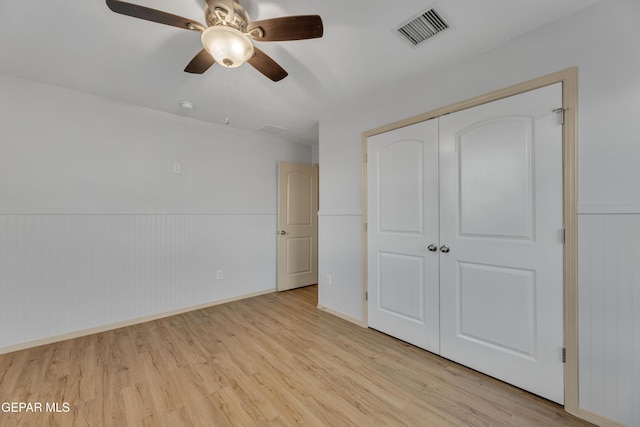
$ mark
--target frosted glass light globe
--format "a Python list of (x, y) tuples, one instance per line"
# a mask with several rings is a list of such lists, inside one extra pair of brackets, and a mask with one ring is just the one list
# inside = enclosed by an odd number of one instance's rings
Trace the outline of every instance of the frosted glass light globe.
[(234, 68), (241, 65), (253, 56), (254, 52), (253, 44), (249, 38), (238, 30), (227, 26), (219, 25), (210, 27), (203, 31), (201, 37), (204, 48), (214, 59), (219, 64), (229, 68)]

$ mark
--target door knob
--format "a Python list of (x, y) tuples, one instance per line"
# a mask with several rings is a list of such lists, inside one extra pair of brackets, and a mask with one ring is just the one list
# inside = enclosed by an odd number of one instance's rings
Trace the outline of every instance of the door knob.
[(282, 230), (278, 233), (281, 235), (285, 235), (286, 233), (286, 231)]
[(434, 244), (430, 244), (427, 248), (428, 250), (432, 252), (436, 252), (438, 249), (436, 245)]
[(450, 249), (447, 245), (443, 245), (440, 247), (440, 251), (443, 253), (447, 253), (451, 250)]

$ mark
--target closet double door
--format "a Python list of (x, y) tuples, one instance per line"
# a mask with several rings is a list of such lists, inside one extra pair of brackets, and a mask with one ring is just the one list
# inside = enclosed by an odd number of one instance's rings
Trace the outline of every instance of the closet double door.
[(367, 141), (367, 234), (368, 324), (373, 328), (559, 403), (564, 401), (563, 349), (563, 251), (562, 142), (562, 91), (560, 83), (370, 137)]

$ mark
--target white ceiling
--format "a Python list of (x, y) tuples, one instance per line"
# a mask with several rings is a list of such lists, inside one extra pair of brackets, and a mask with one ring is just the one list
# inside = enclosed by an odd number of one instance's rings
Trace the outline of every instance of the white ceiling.
[[(601, 0), (405, 0), (393, 2), (386, 0), (240, 0), (253, 20), (300, 14), (320, 14), (324, 23), (324, 37), (312, 40), (256, 44), (289, 72), (289, 76), (276, 84), (246, 64), (234, 70), (215, 65), (202, 75), (183, 73), (184, 67), (201, 48), (199, 33), (111, 13), (104, 0), (3, 0), (0, 5), (0, 73), (81, 91), (128, 103), (223, 125), (228, 116), (230, 126), (253, 132), (267, 124), (285, 128), (281, 138), (310, 145), (318, 143), (318, 120), (351, 100), (387, 85), (395, 84), (453, 64), (507, 42), (512, 38)], [(414, 49), (394, 31), (409, 19), (434, 6), (452, 27)], [(205, 0), (131, 0), (130, 2), (186, 17), (204, 23), (203, 10)], [(184, 110), (179, 106), (182, 99), (194, 102), (194, 110)]]

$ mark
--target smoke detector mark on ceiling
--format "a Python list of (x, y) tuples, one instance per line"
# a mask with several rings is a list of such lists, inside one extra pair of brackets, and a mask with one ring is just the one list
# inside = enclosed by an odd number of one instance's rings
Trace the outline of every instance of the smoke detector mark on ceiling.
[(397, 29), (398, 33), (413, 46), (416, 46), (428, 39), (445, 30), (450, 27), (449, 25), (440, 15), (435, 9), (430, 9), (425, 12), (412, 19)]
[(275, 136), (278, 136), (283, 134), (287, 129), (282, 127), (271, 124), (265, 124), (258, 129), (258, 131)]

